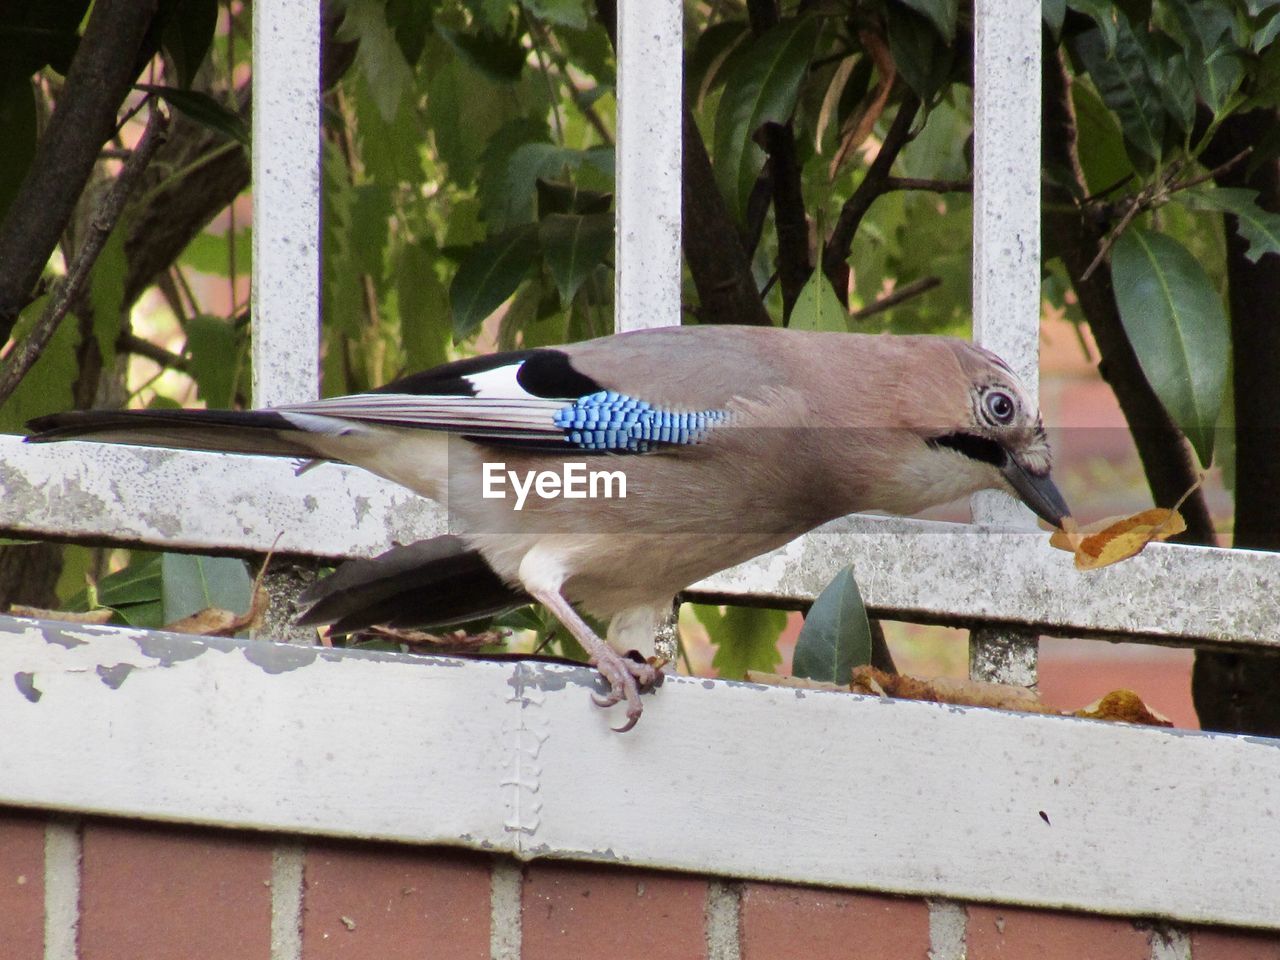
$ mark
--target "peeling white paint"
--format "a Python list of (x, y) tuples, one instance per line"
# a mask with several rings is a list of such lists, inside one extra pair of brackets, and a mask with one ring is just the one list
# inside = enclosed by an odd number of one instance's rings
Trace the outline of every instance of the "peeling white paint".
[(275, 542), (277, 552), (320, 556), (369, 555), (385, 550), (394, 542), (408, 542), (444, 533), (448, 521), (437, 505), (357, 468), (325, 463), (298, 475), (292, 460), (78, 442), (27, 445), (17, 436), (0, 435), (0, 529), (14, 535), (154, 545), (170, 549), (266, 553)]
[[(269, 830), (464, 846), (530, 858), (547, 856), (922, 895), (1280, 929), (1280, 741), (1173, 731), (852, 696), (674, 677), (650, 697), (638, 728), (622, 736), (608, 729), (618, 718), (588, 702), (596, 675), (585, 669), (330, 651), (284, 673), (262, 668), (273, 658), (245, 654), (246, 643), (163, 636), (164, 658), (144, 654), (141, 632), (114, 628), (73, 629), (79, 646), (48, 642), (53, 626), (0, 618), (0, 677), (29, 671), (45, 691), (38, 704), (0, 683), (0, 804)], [(511, 829), (513, 768), (539, 804), (533, 834)], [(135, 666), (116, 690), (99, 681), (95, 667), (121, 663)], [(521, 713), (537, 716), (538, 735), (530, 742)], [(1205, 790), (1205, 783), (1230, 783), (1231, 790)], [(1194, 841), (1213, 835), (1212, 850)]]
[(865, 601), (874, 614), (896, 619), (963, 624), (990, 623), (1024, 626), (1055, 635), (1097, 635), (1132, 641), (1190, 645), (1202, 640), (1226, 647), (1280, 649), (1280, 554), (1156, 543), (1131, 560), (1097, 571), (1077, 571), (1069, 554), (1048, 547), (1048, 534), (882, 517), (852, 515), (755, 560), (697, 583), (695, 595), (722, 603), (748, 599), (757, 604), (773, 599), (784, 606), (811, 601), (844, 566), (851, 565)]

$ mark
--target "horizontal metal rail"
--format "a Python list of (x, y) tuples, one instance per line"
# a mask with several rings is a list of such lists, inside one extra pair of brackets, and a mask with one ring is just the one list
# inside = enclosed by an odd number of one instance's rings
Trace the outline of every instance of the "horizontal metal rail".
[[(1156, 544), (1136, 558), (1099, 571), (1077, 572), (1069, 555), (1049, 548), (1045, 533), (870, 516), (852, 516), (799, 539), (781, 549), (702, 581), (691, 593), (706, 599), (759, 605), (798, 606), (810, 602), (842, 567), (851, 564), (868, 606), (878, 615), (922, 622), (1011, 624), (1057, 635), (1125, 635), (1126, 639), (1164, 644), (1280, 649), (1280, 554)], [(9, 535), (148, 545), (176, 550), (242, 553), (279, 553), (327, 558), (375, 554), (393, 544), (437, 535), (447, 528), (447, 518), (439, 506), (354, 468), (324, 463), (295, 477), (295, 465), (284, 460), (82, 443), (25, 446), (17, 437), (0, 437), (0, 529)]]
[(649, 697), (639, 726), (624, 736), (609, 731), (616, 718), (588, 702), (599, 681), (593, 670), (524, 663), (460, 662), (0, 618), (0, 804), (265, 830), (463, 846), (533, 858), (548, 856), (726, 875), (1215, 923), (1280, 927), (1280, 750), (1274, 741), (675, 677)]

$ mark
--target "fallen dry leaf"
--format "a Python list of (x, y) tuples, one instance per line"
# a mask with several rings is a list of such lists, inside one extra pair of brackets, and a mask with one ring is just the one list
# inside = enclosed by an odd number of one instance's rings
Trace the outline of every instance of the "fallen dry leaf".
[(110, 608), (102, 607), (87, 611), (70, 611), (54, 610), (17, 604), (12, 604), (7, 612), (12, 616), (59, 621), (83, 624), (103, 625), (109, 622), (114, 615), (114, 611)]
[[(373, 626), (360, 631), (352, 638), (358, 641), (388, 641), (405, 645), (415, 652), (440, 654), (445, 653), (462, 653), (471, 652), (485, 646), (503, 643), (510, 635), (510, 631), (495, 629), (474, 633), (458, 630), (437, 634), (411, 629), (400, 629), (383, 626)], [(332, 646), (331, 638), (326, 645)]]
[(904, 675), (887, 673), (870, 666), (854, 667), (850, 689), (854, 692), (959, 705), (978, 706), (1035, 713), (1057, 713), (1053, 709), (1043, 704), (1035, 692), (1025, 687), (963, 678), (942, 677), (925, 679)]
[(1050, 538), (1050, 545), (1075, 554), (1075, 566), (1082, 570), (1098, 569), (1135, 556), (1153, 541), (1163, 541), (1184, 531), (1187, 525), (1178, 511), (1164, 508), (1152, 508), (1127, 517), (1110, 518), (1080, 529), (1061, 529), (1053, 531)]
[(1072, 713), (1076, 717), (1168, 727), (1173, 727), (1172, 721), (1148, 707), (1134, 691), (1126, 689), (1120, 689), (1107, 694), (1096, 702)]
[(869, 666), (854, 667), (852, 684), (844, 685), (758, 671), (747, 671), (747, 681), (793, 688), (852, 692), (860, 694), (1008, 710), (1019, 712), (1171, 727), (1171, 721), (1152, 710), (1131, 690), (1118, 690), (1108, 694), (1095, 703), (1076, 711), (1061, 711), (1043, 703), (1035, 691), (1021, 686), (949, 677), (927, 679), (888, 673)]
[(256, 627), (268, 608), (269, 597), (259, 578), (254, 586), (250, 609), (242, 615), (222, 608), (210, 607), (161, 627), (164, 631), (203, 636), (231, 637), (242, 631)]
[(1135, 556), (1153, 541), (1164, 541), (1185, 531), (1186, 524), (1178, 509), (1205, 479), (1203, 473), (1192, 486), (1179, 499), (1173, 508), (1151, 508), (1129, 516), (1108, 518), (1080, 528), (1070, 516), (1064, 519), (1062, 528), (1053, 530), (1050, 537), (1050, 545), (1058, 549), (1073, 553), (1076, 567), (1082, 570), (1098, 569)]

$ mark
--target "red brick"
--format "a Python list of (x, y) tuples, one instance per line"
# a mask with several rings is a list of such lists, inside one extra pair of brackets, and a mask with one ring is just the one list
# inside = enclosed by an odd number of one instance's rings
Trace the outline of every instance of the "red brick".
[(228, 960), (267, 960), (270, 950), (272, 842), (265, 838), (198, 829), (91, 821), (83, 829), (80, 940), (82, 960)]
[(707, 886), (705, 879), (645, 870), (547, 862), (527, 866), (522, 892), (522, 960), (563, 960), (578, 957), (607, 957), (611, 960), (652, 960), (656, 957), (677, 957), (685, 960), (706, 957), (705, 917)]
[(1240, 930), (1218, 927), (1202, 927), (1191, 930), (1192, 960), (1280, 960), (1280, 933)]
[(40, 960), (44, 950), (44, 851), (46, 822), (44, 818), (8, 811), (0, 811), (0, 944), (4, 945), (5, 956), (15, 960)]
[(808, 960), (926, 960), (930, 946), (928, 908), (923, 900), (763, 883), (749, 883), (744, 886), (741, 911), (742, 960), (771, 960), (782, 957), (803, 957)]
[(1021, 960), (1032, 957), (1043, 960), (1149, 960), (1151, 949), (1149, 931), (1139, 929), (1128, 919), (985, 905), (972, 905), (968, 907), (967, 960)]
[(331, 844), (309, 845), (304, 865), (303, 954), (306, 960), (330, 960), (334, 958), (376, 958), (386, 960), (430, 957), (445, 960), (490, 957), (490, 857), (441, 849), (417, 849), (369, 844)]

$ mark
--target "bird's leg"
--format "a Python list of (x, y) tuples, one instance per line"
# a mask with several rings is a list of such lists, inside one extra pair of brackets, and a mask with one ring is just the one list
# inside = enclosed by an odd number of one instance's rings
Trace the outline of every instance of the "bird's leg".
[(625, 701), (627, 722), (614, 730), (624, 733), (634, 727), (643, 710), (639, 695), (641, 690), (649, 690), (659, 681), (660, 673), (652, 664), (621, 655), (597, 635), (559, 591), (531, 589), (530, 594), (548, 609), (569, 631), (588, 654), (590, 663), (595, 667), (610, 686), (609, 695), (602, 697), (593, 694), (592, 700), (599, 706), (606, 707)]

